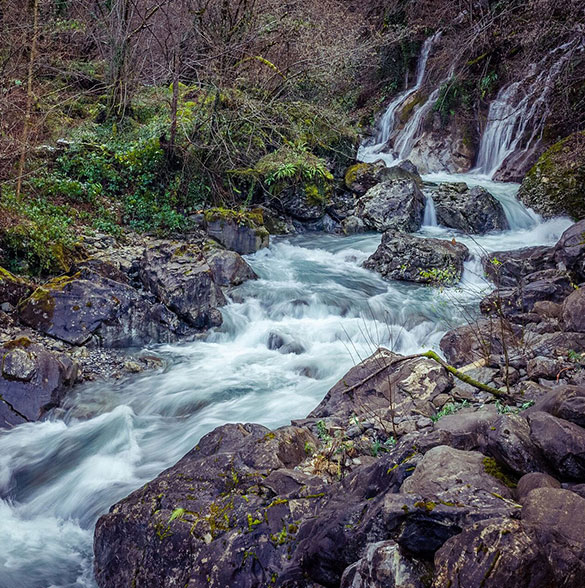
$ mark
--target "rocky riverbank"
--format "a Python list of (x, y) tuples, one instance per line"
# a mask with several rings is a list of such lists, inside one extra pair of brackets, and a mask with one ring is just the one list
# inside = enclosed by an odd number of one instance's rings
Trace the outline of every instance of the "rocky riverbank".
[(100, 587), (184, 585), (194, 586), (325, 586), (329, 587), (424, 586), (558, 586), (581, 586), (585, 554), (580, 538), (585, 529), (585, 444), (583, 394), (585, 335), (580, 284), (585, 280), (584, 221), (567, 230), (556, 246), (490, 255), (485, 263), (500, 286), (481, 304), (485, 316), (477, 323), (447, 333), (440, 344), (450, 364), (460, 368), (456, 374), (431, 356), (402, 357), (382, 348), (345, 375), (307, 418), (273, 431), (254, 424), (228, 424), (207, 435), (181, 461), (119, 503), (98, 522), (95, 535), (95, 574)]

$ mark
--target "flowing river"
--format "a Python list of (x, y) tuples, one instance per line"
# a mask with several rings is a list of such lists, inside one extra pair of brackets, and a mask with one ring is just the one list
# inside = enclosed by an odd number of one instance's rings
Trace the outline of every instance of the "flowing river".
[[(195, 342), (152, 348), (165, 360), (165, 368), (120, 382), (95, 383), (81, 388), (44, 422), (26, 424), (0, 434), (0, 588), (95, 587), (92, 572), (92, 538), (95, 522), (111, 505), (176, 462), (206, 433), (225, 422), (257, 422), (273, 428), (310, 413), (331, 386), (349, 369), (381, 344), (403, 354), (430, 348), (436, 349), (444, 331), (465, 322), (465, 315), (477, 313), (477, 301), (489, 286), (483, 281), (479, 253), (555, 242), (569, 223), (565, 218), (543, 223), (514, 199), (517, 185), (493, 183), (481, 177), (444, 175), (426, 176), (429, 181), (464, 181), (485, 186), (503, 202), (512, 230), (470, 239), (433, 224), (432, 199), (428, 200), (424, 235), (459, 239), (469, 246), (475, 257), (468, 262), (460, 288), (441, 291), (428, 287), (384, 280), (359, 265), (379, 246), (380, 234), (343, 237), (313, 233), (274, 240), (272, 246), (247, 258), (261, 279), (244, 284), (233, 292), (230, 304), (223, 309), (224, 326)], [(288, 345), (286, 354), (271, 348), (278, 337)]]

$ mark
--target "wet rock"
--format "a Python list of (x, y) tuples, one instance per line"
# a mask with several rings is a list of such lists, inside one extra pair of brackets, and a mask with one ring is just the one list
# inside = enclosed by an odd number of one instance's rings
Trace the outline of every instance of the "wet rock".
[(389, 410), (401, 416), (412, 414), (430, 416), (436, 412), (432, 402), (433, 398), (449, 390), (452, 385), (452, 378), (444, 368), (431, 359), (419, 358), (404, 360), (400, 356), (384, 349), (378, 351), (348, 372), (327, 394), (321, 403), (310, 413), (309, 418), (319, 418), (334, 417), (339, 420), (348, 419), (353, 416), (371, 418), (377, 414), (382, 421), (390, 420)]
[(49, 352), (24, 337), (4, 344), (0, 349), (0, 429), (40, 419), (46, 411), (60, 403), (68, 388), (76, 382), (78, 370), (77, 365), (64, 355)]
[(234, 251), (216, 248), (211, 251), (206, 254), (206, 260), (212, 272), (214, 282), (221, 287), (228, 287), (240, 285), (246, 281), (259, 278), (252, 269), (240, 255)]
[(377, 271), (386, 279), (402, 280), (423, 283), (432, 283), (451, 284), (459, 281), (463, 270), (463, 264), (468, 256), (469, 252), (466, 246), (460, 243), (444, 240), (418, 237), (395, 231), (386, 231), (382, 237), (382, 242), (374, 254), (364, 262), (364, 267)]
[(554, 380), (562, 368), (562, 365), (557, 361), (548, 357), (538, 356), (528, 361), (527, 368), (527, 374), (529, 378), (538, 381), (539, 378), (544, 378)]
[(481, 187), (475, 187), (471, 189), (464, 183), (456, 184), (441, 184), (433, 195), (438, 224), (459, 230), (467, 234), (482, 234), (493, 231), (510, 229), (502, 205), (487, 190)]
[(344, 234), (349, 235), (365, 232), (367, 229), (365, 224), (363, 220), (357, 216), (351, 215), (342, 221), (341, 225), (341, 229)]
[(530, 428), (530, 436), (533, 443), (537, 446), (553, 468), (562, 479), (581, 481), (585, 480), (585, 430), (577, 425), (551, 415), (545, 412), (532, 412), (528, 417)]
[(4, 304), (8, 304), (12, 306), (16, 306), (20, 300), (27, 297), (33, 291), (33, 286), (25, 280), (14, 275), (8, 271), (1, 267), (0, 268), (0, 303)]
[(487, 276), (497, 285), (501, 288), (518, 286), (526, 282), (526, 277), (539, 271), (556, 268), (555, 248), (538, 246), (509, 251), (498, 251), (491, 253), (483, 259), (483, 265)]
[(580, 283), (585, 280), (585, 220), (582, 220), (569, 227), (563, 234), (555, 247), (555, 260), (560, 269), (568, 270), (572, 276), (575, 283)]
[(381, 232), (391, 229), (409, 232), (413, 232), (421, 228), (426, 199), (414, 179), (395, 179), (385, 181), (368, 190), (364, 196), (359, 199), (356, 205), (356, 216), (362, 219), (368, 229)]
[(241, 255), (250, 254), (269, 245), (269, 233), (264, 227), (262, 213), (260, 209), (251, 213), (241, 213), (220, 209), (211, 209), (205, 213), (207, 234), (228, 249), (236, 252)]
[(146, 288), (152, 292), (166, 306), (193, 328), (204, 329), (220, 325), (223, 321), (218, 308), (227, 302), (221, 290), (214, 280), (214, 275), (200, 248), (194, 245), (163, 242), (146, 250), (141, 263), (140, 277)]
[(295, 427), (285, 427), (273, 432), (259, 425), (234, 425), (222, 426), (204, 437), (197, 446), (175, 465), (116, 505), (98, 521), (95, 533), (95, 575), (98, 585), (104, 587), (146, 586), (156, 588), (174, 584), (182, 586), (270, 586), (276, 575), (279, 585), (286, 552), (296, 544), (299, 520), (314, 517), (325, 496), (323, 485), (318, 478), (292, 470), (306, 456), (305, 445), (318, 443), (308, 432)]
[(365, 555), (345, 570), (341, 579), (340, 588), (385, 588), (389, 586), (397, 588), (424, 588), (425, 584), (423, 578), (428, 577), (430, 573), (428, 564), (422, 561), (407, 556), (395, 541), (383, 541), (368, 545)]
[(459, 535), (447, 541), (435, 556), (435, 577), (432, 588), (441, 588), (447, 585), (457, 588), (465, 588), (482, 585), (486, 588), (499, 588), (506, 585), (522, 588), (539, 588), (545, 586), (564, 586), (575, 588), (582, 586), (582, 579), (585, 572), (585, 549), (582, 538), (585, 527), (585, 500), (573, 493), (563, 489), (539, 488), (530, 492), (525, 501), (521, 520), (505, 518), (481, 521), (467, 528)]
[(148, 343), (175, 340), (182, 327), (176, 316), (162, 305), (150, 301), (132, 287), (101, 276), (91, 271), (84, 270), (72, 276), (66, 276), (52, 280), (37, 289), (18, 309), (22, 322), (48, 335), (74, 345), (82, 345), (89, 342), (106, 347), (126, 347)]

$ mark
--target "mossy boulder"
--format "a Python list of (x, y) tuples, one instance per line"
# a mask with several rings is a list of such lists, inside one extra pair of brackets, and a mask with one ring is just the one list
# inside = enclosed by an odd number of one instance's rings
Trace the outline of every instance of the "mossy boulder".
[(22, 299), (26, 297), (31, 293), (33, 286), (25, 280), (14, 275), (4, 268), (0, 267), (0, 304), (7, 303), (15, 306)]
[(409, 179), (414, 180), (419, 187), (422, 187), (422, 181), (416, 167), (407, 160), (396, 166), (391, 167), (387, 167), (384, 161), (380, 160), (373, 163), (357, 163), (351, 166), (346, 170), (345, 177), (345, 186), (351, 191), (357, 195), (362, 196), (371, 188), (382, 182), (395, 179)]
[(523, 180), (518, 196), (521, 201), (546, 218), (567, 214), (575, 220), (585, 218), (585, 130), (573, 134), (552, 146), (542, 155)]
[(222, 208), (213, 208), (205, 211), (206, 230), (209, 235), (223, 246), (241, 255), (250, 254), (269, 245), (269, 234), (264, 225), (263, 210), (255, 209), (251, 211), (245, 211)]

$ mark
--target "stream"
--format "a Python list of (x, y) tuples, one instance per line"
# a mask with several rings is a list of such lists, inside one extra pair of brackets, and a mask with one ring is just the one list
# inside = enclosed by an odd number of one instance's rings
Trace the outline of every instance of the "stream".
[[(110, 506), (176, 462), (208, 432), (223, 423), (253, 421), (273, 428), (305, 416), (350, 368), (382, 345), (404, 354), (431, 348), (436, 350), (443, 333), (477, 313), (477, 302), (489, 287), (483, 279), (479, 257), (482, 252), (554, 243), (570, 222), (563, 218), (543, 223), (515, 199), (516, 185), (492, 183), (484, 177), (436, 175), (424, 177), (428, 181), (462, 181), (484, 185), (503, 203), (512, 230), (471, 239), (434, 225), (432, 199), (428, 198), (423, 235), (459, 239), (468, 245), (475, 256), (467, 263), (460, 287), (441, 291), (426, 286), (386, 281), (359, 266), (381, 242), (379, 233), (344, 237), (315, 233), (275, 239), (270, 247), (246, 258), (260, 277), (234, 290), (230, 304), (222, 309), (225, 324), (202, 340), (181, 344), (156, 346), (150, 350), (165, 360), (165, 368), (118, 382), (99, 382), (81, 387), (44, 422), (25, 424), (0, 434), (0, 588), (53, 588), (96, 587), (92, 575), (92, 538), (95, 522)], [(272, 348), (277, 339), (288, 344), (289, 354)]]

